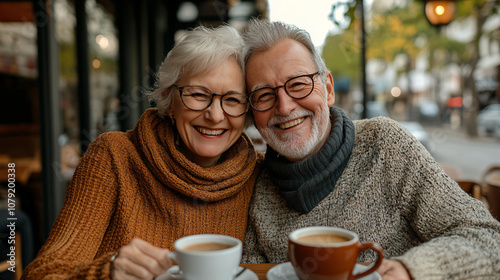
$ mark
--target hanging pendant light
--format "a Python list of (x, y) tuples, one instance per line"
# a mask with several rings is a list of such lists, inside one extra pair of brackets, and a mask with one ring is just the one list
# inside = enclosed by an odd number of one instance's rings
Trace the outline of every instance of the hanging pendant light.
[(430, 24), (437, 27), (443, 26), (449, 24), (453, 20), (455, 13), (455, 0), (424, 0), (424, 12), (427, 19)]

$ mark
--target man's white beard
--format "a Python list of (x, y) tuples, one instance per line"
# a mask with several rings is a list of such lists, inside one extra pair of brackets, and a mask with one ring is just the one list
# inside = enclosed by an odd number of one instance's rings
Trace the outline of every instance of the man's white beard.
[[(266, 142), (277, 152), (289, 160), (294, 161), (299, 161), (308, 157), (319, 149), (318, 145), (321, 145), (326, 136), (326, 134), (329, 130), (328, 128), (330, 115), (328, 106), (325, 102), (319, 111), (319, 115), (315, 115), (312, 111), (308, 110), (298, 111), (300, 112), (294, 111), (290, 116), (276, 116), (268, 122), (270, 125), (259, 130), (260, 133)], [(274, 126), (272, 123), (282, 123), (303, 116), (308, 116), (311, 120), (312, 129), (309, 135), (305, 128), (291, 132), (275, 133)]]

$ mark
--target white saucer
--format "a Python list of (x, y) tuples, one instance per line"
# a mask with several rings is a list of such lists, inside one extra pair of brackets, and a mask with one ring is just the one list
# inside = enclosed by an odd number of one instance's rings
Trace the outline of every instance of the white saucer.
[[(174, 266), (173, 266), (168, 270), (164, 273), (156, 277), (155, 280), (166, 280), (177, 279), (179, 278), (174, 278), (170, 276), (174, 273), (176, 273), (179, 271), (179, 267), (176, 265)], [(236, 280), (258, 280), (258, 276), (252, 271), (250, 269), (246, 269)], [(243, 266), (239, 268), (243, 269)], [(211, 279), (206, 279), (209, 280)]]
[[(266, 276), (268, 280), (299, 280), (298, 276), (297, 276), (291, 263), (287, 261), (286, 263), (282, 263), (273, 267), (267, 272)], [(376, 272), (368, 275), (364, 277), (357, 279), (360, 280), (380, 280), (383, 278)], [(359, 273), (367, 269), (367, 266), (360, 264), (356, 264), (354, 269), (354, 273)]]

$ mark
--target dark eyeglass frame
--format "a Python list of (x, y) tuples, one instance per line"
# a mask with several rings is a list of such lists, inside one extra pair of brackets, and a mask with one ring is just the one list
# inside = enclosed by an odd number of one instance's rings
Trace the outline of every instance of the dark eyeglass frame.
[[(233, 115), (226, 112), (223, 105), (223, 97), (229, 94), (219, 94), (211, 92), (210, 90), (202, 86), (183, 86), (173, 85), (170, 87), (174, 87), (179, 91), (179, 95), (181, 99), (181, 100), (185, 107), (193, 111), (202, 111), (210, 107), (213, 102), (214, 96), (218, 96), (222, 97), (220, 99), (221, 107), (223, 111), (226, 115), (234, 117), (238, 117), (243, 115), (247, 113), (248, 109), (249, 105), (248, 107), (249, 101), (247, 96), (246, 99), (247, 102), (246, 105), (246, 110), (242, 113), (238, 115)], [(202, 109), (194, 109), (188, 106), (185, 102), (183, 98), (182, 91), (186, 88), (190, 88), (188, 87), (193, 87), (200, 88), (207, 91), (207, 92), (211, 94), (211, 98), (210, 101), (206, 107)]]
[[(280, 88), (284, 88), (287, 95), (292, 98), (295, 99), (303, 99), (307, 97), (313, 92), (315, 84), (314, 80), (314, 76), (320, 74), (320, 72), (319, 71), (311, 74), (306, 74), (293, 77), (287, 80), (283, 85), (274, 87), (263, 87), (255, 90), (251, 92), (248, 96), (249, 96), (248, 101), (249, 102), (251, 107), (255, 110), (261, 112), (267, 111), (271, 109), (275, 106), (277, 100), (278, 90)], [(310, 78), (312, 82), (311, 91), (306, 95), (302, 97), (295, 97), (290, 94), (287, 89), (286, 85), (291, 81), (297, 78), (301, 78), (302, 77), (308, 77)], [(274, 102), (272, 106), (266, 109), (262, 110), (256, 109), (252, 103), (252, 99), (251, 96), (256, 92), (261, 90), (264, 89), (272, 89), (275, 95)]]

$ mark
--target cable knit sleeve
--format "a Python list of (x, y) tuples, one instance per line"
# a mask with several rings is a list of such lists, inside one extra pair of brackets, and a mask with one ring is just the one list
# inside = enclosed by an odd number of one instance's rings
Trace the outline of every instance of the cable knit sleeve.
[(417, 140), (393, 121), (388, 121), (389, 135), (385, 135), (384, 139), (395, 139), (394, 143), (384, 143), (390, 148), (382, 149), (387, 154), (382, 157), (390, 158), (394, 163), (394, 168), (403, 168), (397, 171), (399, 177), (398, 202), (400, 212), (424, 243), (409, 250), (401, 256), (395, 258), (405, 264), (414, 279), (500, 279), (500, 223), (492, 217), (484, 205), (461, 190), (457, 183), (445, 174), (440, 166)]
[(260, 249), (259, 244), (257, 240), (257, 236), (252, 222), (248, 222), (247, 229), (243, 246), (243, 253), (241, 263), (266, 263), (268, 262), (264, 254)]
[(66, 194), (63, 206), (53, 226), (49, 237), (33, 262), (24, 270), (23, 279), (110, 279), (110, 264), (109, 260), (113, 252), (105, 253), (98, 256), (97, 254), (114, 210), (116, 201), (116, 178), (113, 172), (112, 162), (108, 147), (106, 137), (101, 136), (90, 146), (76, 170)]
[[(265, 253), (261, 246), (264, 244), (259, 243), (255, 224), (257, 223), (255, 215), (252, 215), (252, 213), (262, 211), (255, 204), (256, 197), (254, 195), (250, 204), (249, 211), (249, 215), (247, 227), (244, 241), (243, 246), (242, 263), (265, 263), (269, 262), (265, 255)], [(259, 174), (260, 178), (260, 184), (256, 182), (256, 189), (253, 191), (261, 193), (265, 189), (269, 188), (273, 188), (272, 182), (268, 179), (267, 172), (263, 172)]]

